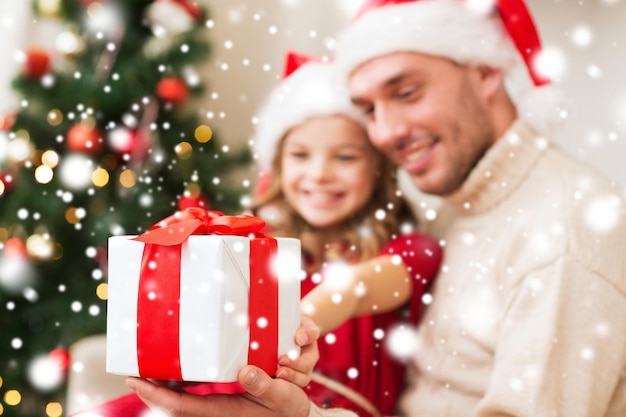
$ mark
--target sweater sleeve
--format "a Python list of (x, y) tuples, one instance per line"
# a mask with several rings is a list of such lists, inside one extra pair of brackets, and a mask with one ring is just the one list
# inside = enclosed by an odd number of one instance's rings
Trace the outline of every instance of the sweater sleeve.
[(607, 410), (620, 379), (622, 356), (626, 349), (626, 296), (606, 278), (588, 269), (570, 257), (565, 256), (555, 262), (530, 273), (510, 291), (506, 303), (501, 327), (497, 337), (493, 370), (487, 390), (474, 415), (478, 417), (505, 415), (524, 417), (553, 415), (557, 416), (582, 417), (613, 415), (614, 410)]
[(438, 273), (442, 261), (443, 253), (442, 246), (433, 238), (427, 235), (418, 233), (414, 233), (399, 236), (391, 240), (388, 245), (379, 253), (383, 255), (394, 254), (400, 256), (409, 273), (412, 278), (412, 294), (409, 306), (409, 310), (410, 320), (415, 323), (418, 321), (421, 312), (423, 295)]

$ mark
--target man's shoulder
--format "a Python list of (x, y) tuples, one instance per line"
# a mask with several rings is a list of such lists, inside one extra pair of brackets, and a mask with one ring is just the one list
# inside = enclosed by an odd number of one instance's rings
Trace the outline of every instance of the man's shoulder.
[(561, 235), (567, 254), (574, 257), (589, 268), (601, 274), (618, 278), (626, 275), (626, 199), (626, 190), (624, 186), (588, 164), (575, 158), (557, 146), (552, 146), (537, 165), (523, 192), (533, 195), (536, 200), (527, 205), (530, 215), (543, 224), (544, 229), (555, 235)]

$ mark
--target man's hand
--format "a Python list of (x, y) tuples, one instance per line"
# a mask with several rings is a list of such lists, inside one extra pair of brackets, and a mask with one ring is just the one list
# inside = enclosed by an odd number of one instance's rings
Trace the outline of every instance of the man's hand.
[(289, 382), (279, 378), (273, 379), (260, 369), (250, 364), (241, 370), (238, 377), (240, 383), (247, 392), (243, 394), (212, 394), (204, 396), (178, 392), (156, 384), (148, 380), (132, 377), (126, 377), (126, 383), (151, 409), (161, 411), (168, 417), (215, 417), (219, 416), (248, 417), (307, 417), (310, 405), (307, 395), (301, 388)]
[(296, 331), (295, 342), (302, 348), (299, 358), (290, 358), (285, 355), (279, 358), (278, 378), (273, 379), (262, 370), (252, 365), (245, 366), (239, 373), (238, 381), (247, 392), (242, 394), (212, 394), (203, 396), (177, 391), (142, 378), (126, 377), (126, 383), (152, 410), (160, 410), (168, 417), (211, 417), (215, 416), (252, 417), (307, 417), (311, 405), (306, 394), (301, 388), (309, 384), (314, 367), (319, 357), (316, 340), (319, 336), (319, 330), (310, 319), (303, 318), (301, 327)]

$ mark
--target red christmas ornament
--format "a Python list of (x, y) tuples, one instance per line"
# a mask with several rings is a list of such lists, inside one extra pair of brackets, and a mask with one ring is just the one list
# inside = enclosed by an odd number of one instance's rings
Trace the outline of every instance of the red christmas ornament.
[(131, 160), (135, 162), (142, 162), (145, 158), (150, 148), (150, 142), (149, 138), (142, 129), (129, 129), (125, 127), (118, 127), (110, 132), (108, 136), (108, 144), (110, 148), (117, 152), (118, 156), (129, 155)]
[(26, 57), (23, 68), (23, 75), (26, 77), (35, 79), (40, 78), (48, 72), (50, 68), (50, 58), (48, 52), (40, 48), (33, 47), (26, 50)]
[(14, 185), (14, 177), (12, 172), (6, 171), (1, 171), (0, 174), (0, 182), (2, 182), (3, 188), (2, 186), (3, 190), (0, 194), (0, 195), (5, 194), (12, 190), (12, 189)]
[(3, 116), (0, 115), (0, 130), (2, 130), (9, 131), (12, 127), (14, 124), (16, 119), (16, 115), (14, 114), (7, 114)]
[(69, 352), (65, 349), (61, 348), (56, 348), (49, 352), (48, 357), (58, 365), (61, 370), (65, 371), (69, 368), (70, 358)]
[(181, 104), (186, 101), (189, 95), (189, 89), (186, 83), (180, 79), (171, 77), (162, 79), (157, 85), (156, 92), (159, 98), (164, 101), (177, 105)]
[(4, 245), (4, 254), (7, 256), (17, 258), (22, 258), (26, 257), (26, 247), (23, 241), (18, 238), (14, 237), (7, 240)]
[(178, 201), (178, 206), (180, 211), (193, 207), (198, 207), (206, 209), (210, 209), (210, 202), (207, 197), (200, 193), (197, 197), (186, 196), (182, 196)]
[(103, 141), (101, 132), (97, 129), (82, 123), (79, 123), (72, 126), (68, 131), (66, 141), (68, 148), (74, 151), (91, 154), (95, 154), (101, 151), (103, 147)]

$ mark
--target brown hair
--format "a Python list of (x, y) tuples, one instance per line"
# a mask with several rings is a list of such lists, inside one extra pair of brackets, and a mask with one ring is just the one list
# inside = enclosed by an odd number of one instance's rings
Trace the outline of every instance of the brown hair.
[[(295, 237), (301, 240), (303, 254), (309, 258), (305, 266), (308, 273), (318, 271), (321, 264), (330, 259), (344, 259), (352, 263), (370, 259), (377, 255), (393, 236), (399, 233), (401, 225), (408, 223), (415, 226), (416, 221), (408, 204), (399, 190), (396, 169), (393, 163), (383, 155), (379, 154), (376, 179), (371, 197), (358, 213), (345, 221), (338, 231), (317, 228), (310, 225), (287, 203), (280, 184), (281, 170), (281, 160), (285, 138), (289, 131), (279, 141), (272, 164), (272, 170), (267, 188), (263, 195), (254, 199), (251, 208), (252, 212), (266, 221), (272, 235), (278, 237)], [(384, 216), (376, 215), (384, 212)]]

